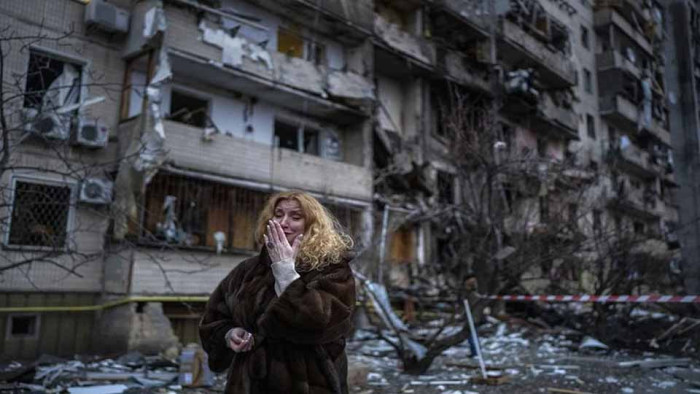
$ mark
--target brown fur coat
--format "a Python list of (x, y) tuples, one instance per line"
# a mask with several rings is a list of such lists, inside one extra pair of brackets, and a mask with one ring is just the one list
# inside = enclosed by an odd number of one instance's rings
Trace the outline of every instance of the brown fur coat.
[[(278, 298), (274, 290), (274, 278), (270, 266), (271, 262), (264, 247), (260, 255), (243, 261), (224, 278), (211, 295), (199, 326), (201, 342), (209, 357), (209, 364), (212, 370), (219, 372), (229, 368), (226, 393), (246, 394), (267, 393), (303, 393), (308, 394), (347, 393), (347, 359), (345, 353), (345, 338), (350, 329), (355, 300), (355, 287), (353, 275), (347, 262), (327, 266), (321, 270), (299, 272), (301, 277), (290, 284)], [(226, 346), (224, 336), (232, 327), (241, 327), (254, 334), (254, 348), (248, 352), (236, 353)]]

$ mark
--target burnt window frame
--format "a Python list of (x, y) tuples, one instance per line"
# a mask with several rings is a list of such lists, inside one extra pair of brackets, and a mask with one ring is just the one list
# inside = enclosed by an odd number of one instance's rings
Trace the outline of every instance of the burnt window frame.
[[(76, 182), (71, 182), (45, 178), (25, 176), (12, 176), (10, 183), (11, 187), (10, 206), (8, 212), (8, 218), (7, 227), (3, 235), (2, 244), (4, 249), (13, 250), (32, 250), (55, 251), (61, 251), (66, 252), (70, 250), (70, 246), (75, 244), (74, 235), (77, 198), (78, 188)], [(68, 204), (67, 211), (65, 237), (62, 245), (34, 245), (11, 243), (11, 237), (13, 222), (13, 218), (15, 211), (17, 198), (16, 191), (18, 182), (45, 186), (66, 188), (70, 189), (67, 204)]]

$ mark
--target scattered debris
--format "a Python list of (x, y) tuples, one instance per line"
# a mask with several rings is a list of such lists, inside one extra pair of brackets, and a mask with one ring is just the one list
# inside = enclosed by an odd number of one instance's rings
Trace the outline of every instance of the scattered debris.
[(585, 337), (579, 347), (581, 349), (585, 349), (608, 350), (609, 348), (608, 346), (596, 339), (591, 337)]

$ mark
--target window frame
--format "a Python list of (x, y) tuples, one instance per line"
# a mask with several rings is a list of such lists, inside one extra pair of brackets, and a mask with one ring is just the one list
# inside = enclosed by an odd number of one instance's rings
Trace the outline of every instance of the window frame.
[(588, 137), (595, 140), (597, 137), (595, 121), (595, 117), (592, 114), (588, 113), (586, 115), (586, 133)]
[(592, 72), (588, 69), (584, 67), (583, 69), (584, 81), (584, 91), (589, 94), (593, 94), (594, 93), (593, 84), (593, 76)]
[[(27, 52), (26, 64), (27, 64), (24, 81), (22, 108), (32, 108), (24, 106), (24, 98), (26, 95), (26, 77), (29, 73), (29, 61), (32, 53), (38, 53), (47, 57), (66, 63), (70, 63), (81, 66), (80, 75), (80, 86), (78, 103), (81, 103), (85, 101), (89, 94), (89, 90), (88, 85), (90, 81), (89, 76), (89, 72), (92, 65), (92, 61), (86, 58), (79, 57), (65, 52), (59, 51), (38, 45), (30, 45)], [(83, 110), (82, 106), (75, 110), (79, 113)]]
[[(67, 252), (71, 250), (71, 245), (74, 245), (74, 237), (76, 209), (78, 197), (78, 183), (74, 181), (59, 180), (46, 177), (21, 175), (12, 175), (10, 182), (11, 187), (10, 198), (11, 203), (8, 212), (8, 217), (7, 230), (3, 233), (2, 244), (3, 249), (10, 250), (58, 251)], [(52, 186), (61, 187), (69, 187), (70, 191), (68, 211), (68, 216), (66, 222), (66, 235), (63, 247), (57, 248), (49, 246), (10, 244), (10, 236), (12, 228), (12, 218), (14, 213), (16, 197), (16, 188), (17, 182), (21, 182)]]
[[(180, 84), (172, 84), (169, 90), (168, 105), (168, 110), (167, 115), (165, 118), (174, 122), (201, 129), (205, 128), (208, 121), (212, 119), (211, 114), (212, 113), (213, 97), (204, 93)], [(172, 99), (175, 92), (180, 95), (189, 96), (195, 99), (205, 101), (206, 103), (206, 110), (204, 114), (204, 125), (200, 127), (196, 125), (186, 123), (176, 120), (172, 116), (173, 113), (172, 108)]]
[(590, 50), (590, 30), (586, 27), (582, 25), (580, 27), (580, 39), (582, 47), (586, 49), (586, 50)]
[[(329, 129), (329, 128), (319, 123), (312, 121), (285, 114), (275, 114), (273, 119), (272, 142), (273, 147), (280, 149), (285, 149), (302, 154), (322, 158), (324, 158), (323, 143), (324, 138)], [(281, 147), (277, 144), (276, 125), (277, 122), (286, 124), (297, 128), (297, 149), (295, 150)], [(305, 136), (306, 130), (314, 130), (317, 134), (317, 154), (307, 153), (304, 146)], [(341, 141), (341, 158), (343, 153), (342, 146), (343, 143), (339, 133), (334, 129), (330, 129)]]
[[(5, 341), (28, 340), (35, 340), (39, 338), (39, 334), (41, 329), (41, 314), (37, 313), (12, 313), (7, 315), (5, 337)], [(12, 335), (12, 324), (13, 318), (17, 317), (35, 317), (35, 322), (34, 333), (30, 335)]]

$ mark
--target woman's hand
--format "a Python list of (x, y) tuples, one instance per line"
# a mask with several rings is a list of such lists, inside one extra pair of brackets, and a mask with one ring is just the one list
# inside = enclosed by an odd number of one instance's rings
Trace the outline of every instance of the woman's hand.
[(288, 260), (295, 261), (301, 245), (302, 235), (297, 236), (294, 240), (292, 245), (290, 245), (280, 224), (270, 219), (268, 222), (266, 234), (263, 235), (265, 244), (272, 263)]
[(227, 346), (235, 352), (246, 352), (252, 349), (254, 343), (254, 339), (253, 335), (242, 328), (237, 327), (228, 331), (225, 336)]

